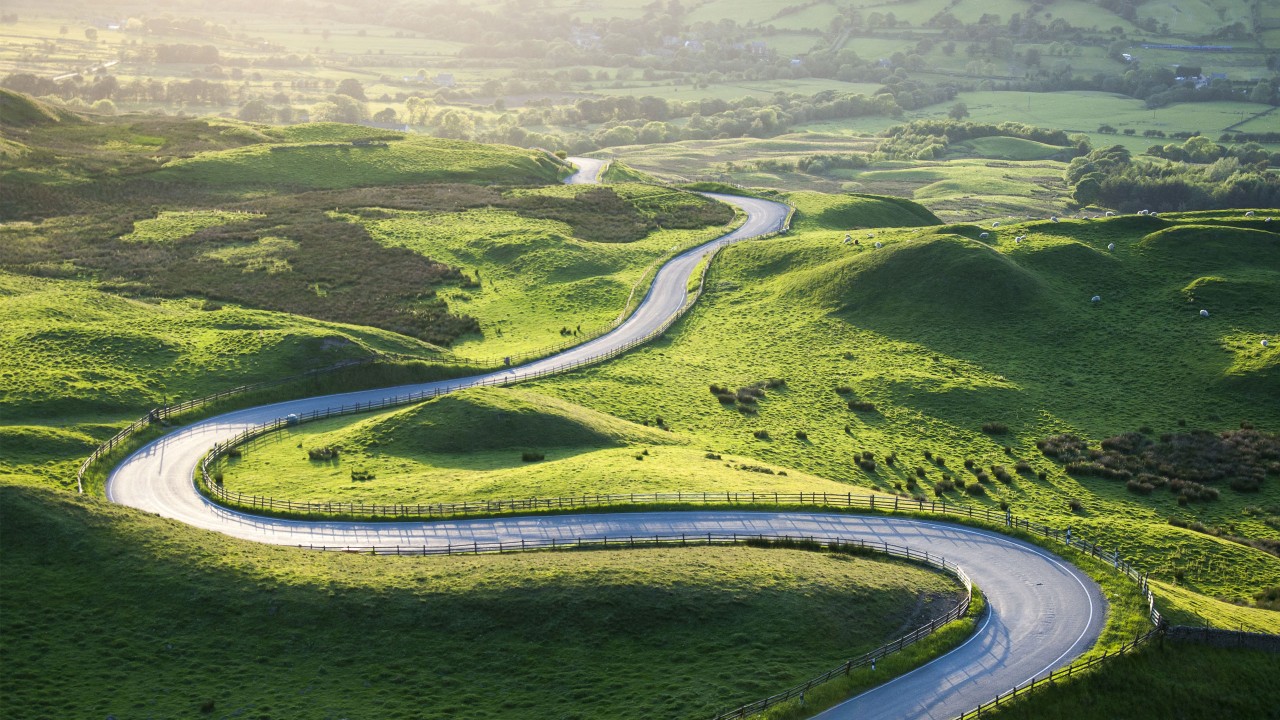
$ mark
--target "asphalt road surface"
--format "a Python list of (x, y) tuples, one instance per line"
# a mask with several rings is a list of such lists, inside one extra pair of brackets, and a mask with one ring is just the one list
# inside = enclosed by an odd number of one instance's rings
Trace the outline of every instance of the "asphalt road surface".
[[(818, 715), (821, 720), (934, 718), (949, 719), (1033, 677), (1066, 664), (1089, 648), (1100, 634), (1107, 610), (1098, 586), (1079, 570), (1037, 547), (999, 534), (945, 523), (896, 517), (727, 511), (550, 516), (422, 523), (300, 521), (259, 517), (216, 506), (197, 492), (192, 479), (200, 460), (214, 443), (227, 440), (246, 428), (289, 415), (359, 402), (364, 403), (435, 389), (449, 391), (485, 384), (513, 382), (521, 377), (571, 367), (648, 335), (685, 304), (688, 278), (710, 249), (782, 229), (788, 209), (785, 205), (757, 199), (715, 195), (719, 199), (742, 208), (750, 217), (738, 230), (675, 257), (659, 271), (644, 301), (630, 318), (613, 332), (557, 355), (516, 368), (460, 379), (289, 401), (232, 412), (183, 427), (139, 449), (112, 472), (105, 489), (110, 500), (202, 528), (257, 542), (303, 546), (418, 547), (501, 540), (550, 539), (725, 533), (804, 535), (845, 540), (880, 540), (939, 555), (961, 566), (985, 595), (990, 610), (980, 621), (979, 630), (960, 647), (924, 666)], [(578, 181), (594, 182), (603, 167), (599, 161), (573, 159), (581, 169)]]

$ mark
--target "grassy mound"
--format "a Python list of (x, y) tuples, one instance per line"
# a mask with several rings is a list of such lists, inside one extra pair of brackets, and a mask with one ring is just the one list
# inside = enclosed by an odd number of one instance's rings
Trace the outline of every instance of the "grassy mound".
[(1239, 265), (1261, 267), (1280, 268), (1280, 234), (1252, 229), (1205, 225), (1179, 225), (1148, 234), (1137, 243), (1138, 248), (1155, 260), (1160, 260), (1191, 268), (1206, 269)]
[(0, 128), (9, 127), (31, 127), (62, 123), (77, 122), (81, 118), (73, 113), (50, 105), (25, 94), (0, 88)]
[(358, 426), (350, 436), (350, 443), (357, 446), (377, 445), (381, 451), (391, 453), (460, 453), (513, 448), (578, 447), (615, 447), (630, 444), (671, 444), (672, 435), (557, 399), (522, 390), (502, 388), (475, 388), (457, 392), (393, 414), (376, 422)]
[(1062, 154), (1066, 148), (1019, 138), (1007, 137), (985, 137), (975, 139), (962, 143), (958, 146), (962, 155), (986, 158), (1019, 161), (1046, 160)]
[(978, 242), (956, 235), (941, 235), (891, 243), (880, 249), (860, 248), (860, 252), (797, 275), (790, 283), (793, 292), (803, 293), (838, 312), (856, 314), (873, 313), (885, 319), (895, 318), (904, 321), (925, 317), (971, 317), (1000, 315), (1033, 307), (1044, 301), (1044, 282), (1008, 257)]
[(722, 708), (781, 690), (947, 610), (958, 592), (951, 579), (913, 566), (787, 550), (707, 548), (422, 558), (366, 557), (251, 544), (101, 502), (0, 483), (0, 631), (5, 705), (31, 717), (225, 716), (268, 717), (363, 717), (374, 707), (379, 718), (501, 718), (513, 716), (600, 718), (706, 718)]
[(850, 194), (833, 195), (815, 192), (792, 192), (784, 195), (781, 199), (797, 208), (793, 226), (796, 230), (819, 229), (849, 230), (855, 228), (894, 227), (909, 227), (940, 224), (938, 218), (917, 203), (901, 198), (874, 195)]
[(338, 188), (386, 184), (434, 182), (488, 182), (518, 185), (556, 182), (568, 169), (540, 151), (414, 136), (390, 142), (366, 145), (332, 142), (305, 144), (260, 144), (229, 150), (202, 153), (191, 158), (174, 160), (149, 177), (156, 181), (228, 186), (262, 185), (275, 187)]

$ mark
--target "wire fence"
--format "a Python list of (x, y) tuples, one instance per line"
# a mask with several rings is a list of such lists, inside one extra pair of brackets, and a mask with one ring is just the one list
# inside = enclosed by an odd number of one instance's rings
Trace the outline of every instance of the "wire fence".
[(724, 533), (609, 537), (585, 537), (563, 540), (552, 538), (522, 539), (515, 541), (476, 542), (435, 546), (300, 546), (308, 549), (351, 553), (393, 555), (464, 555), (549, 550), (577, 550), (712, 545), (758, 545), (818, 550), (849, 554), (871, 553), (882, 554), (928, 565), (954, 576), (964, 589), (961, 600), (944, 614), (873, 650), (851, 659), (830, 670), (781, 692), (717, 714), (714, 720), (727, 720), (747, 717), (784, 702), (801, 697), (814, 688), (862, 667), (874, 667), (875, 662), (912, 645), (967, 614), (972, 602), (973, 584), (962, 568), (941, 556), (884, 541), (849, 540), (808, 536)]

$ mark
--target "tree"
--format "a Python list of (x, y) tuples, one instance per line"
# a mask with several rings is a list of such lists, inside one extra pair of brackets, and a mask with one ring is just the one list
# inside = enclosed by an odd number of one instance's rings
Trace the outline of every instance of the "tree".
[(965, 102), (958, 102), (950, 108), (948, 115), (955, 120), (959, 121), (970, 116), (970, 113)]
[(1249, 96), (1250, 102), (1259, 103), (1269, 103), (1274, 93), (1271, 83), (1266, 80), (1260, 80), (1254, 87)]
[(352, 78), (345, 78), (337, 86), (335, 92), (340, 95), (344, 95), (360, 101), (367, 101), (363, 87), (359, 80)]
[(389, 123), (387, 124), (398, 122), (397, 114), (394, 108), (387, 107), (373, 115), (373, 120), (382, 123)]
[(96, 41), (98, 38), (98, 31), (94, 28), (90, 27), (85, 29), (84, 34), (85, 38), (91, 41)]

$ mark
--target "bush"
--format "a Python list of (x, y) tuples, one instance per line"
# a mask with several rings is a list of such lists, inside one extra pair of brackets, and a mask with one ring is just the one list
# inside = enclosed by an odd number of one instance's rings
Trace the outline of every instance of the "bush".
[(1070, 498), (1068, 502), (1069, 509), (1073, 512), (1081, 512), (1084, 508), (1083, 504), (1080, 500), (1075, 498)]
[(942, 456), (936, 456), (932, 459), (936, 465), (944, 467), (946, 466), (946, 459)]
[(953, 491), (956, 487), (956, 485), (951, 479), (945, 478), (934, 484), (935, 494), (940, 495), (945, 492)]
[(982, 425), (981, 431), (991, 435), (1004, 434), (1008, 433), (1009, 429), (1006, 424), (998, 422), (989, 422)]
[(1015, 465), (1015, 472), (1022, 474), (1030, 474), (1034, 471), (1032, 467), (1026, 460), (1018, 460)]
[(367, 470), (353, 469), (351, 471), (351, 478), (353, 482), (361, 482), (370, 481), (375, 479), (375, 474)]
[(970, 459), (964, 459), (964, 465), (965, 469), (972, 470), (975, 466), (974, 460)]
[(986, 483), (990, 482), (991, 478), (986, 471), (979, 471), (975, 476), (975, 480), (979, 483)]
[(923, 451), (923, 455), (926, 460), (932, 460), (932, 452), (928, 450), (924, 450), (926, 451)]
[(803, 441), (807, 441), (808, 439), (807, 433), (803, 430), (796, 430), (795, 435), (796, 439)]
[(847, 395), (852, 393), (853, 389), (846, 385), (840, 385), (842, 386), (837, 386), (834, 390), (837, 394), (842, 395)]
[(722, 456), (716, 453), (709, 452), (704, 456), (708, 459), (713, 460), (721, 460)]
[(915, 473), (917, 477), (922, 478), (926, 478), (926, 472), (923, 467), (917, 466), (915, 469)]
[(1002, 466), (992, 466), (992, 473), (999, 482), (1006, 484), (1012, 483), (1012, 477), (1008, 471)]
[(335, 446), (327, 446), (308, 450), (308, 456), (311, 461), (328, 461), (338, 458), (340, 454), (340, 448)]
[(848, 408), (851, 410), (861, 412), (876, 412), (876, 406), (872, 403), (867, 401), (853, 400), (848, 401)]
[(523, 452), (521, 458), (523, 462), (535, 462), (545, 460), (545, 454), (538, 452)]
[(985, 487), (978, 483), (974, 483), (966, 486), (965, 491), (972, 496), (983, 496), (987, 493)]
[(877, 465), (875, 461), (864, 457), (858, 460), (857, 463), (859, 468), (868, 473), (875, 473), (877, 469)]
[(767, 430), (760, 429), (753, 432), (754, 437), (759, 440), (770, 440), (770, 435)]
[(885, 464), (891, 467), (895, 466), (896, 460), (896, 453), (891, 453), (886, 455), (884, 459)]

